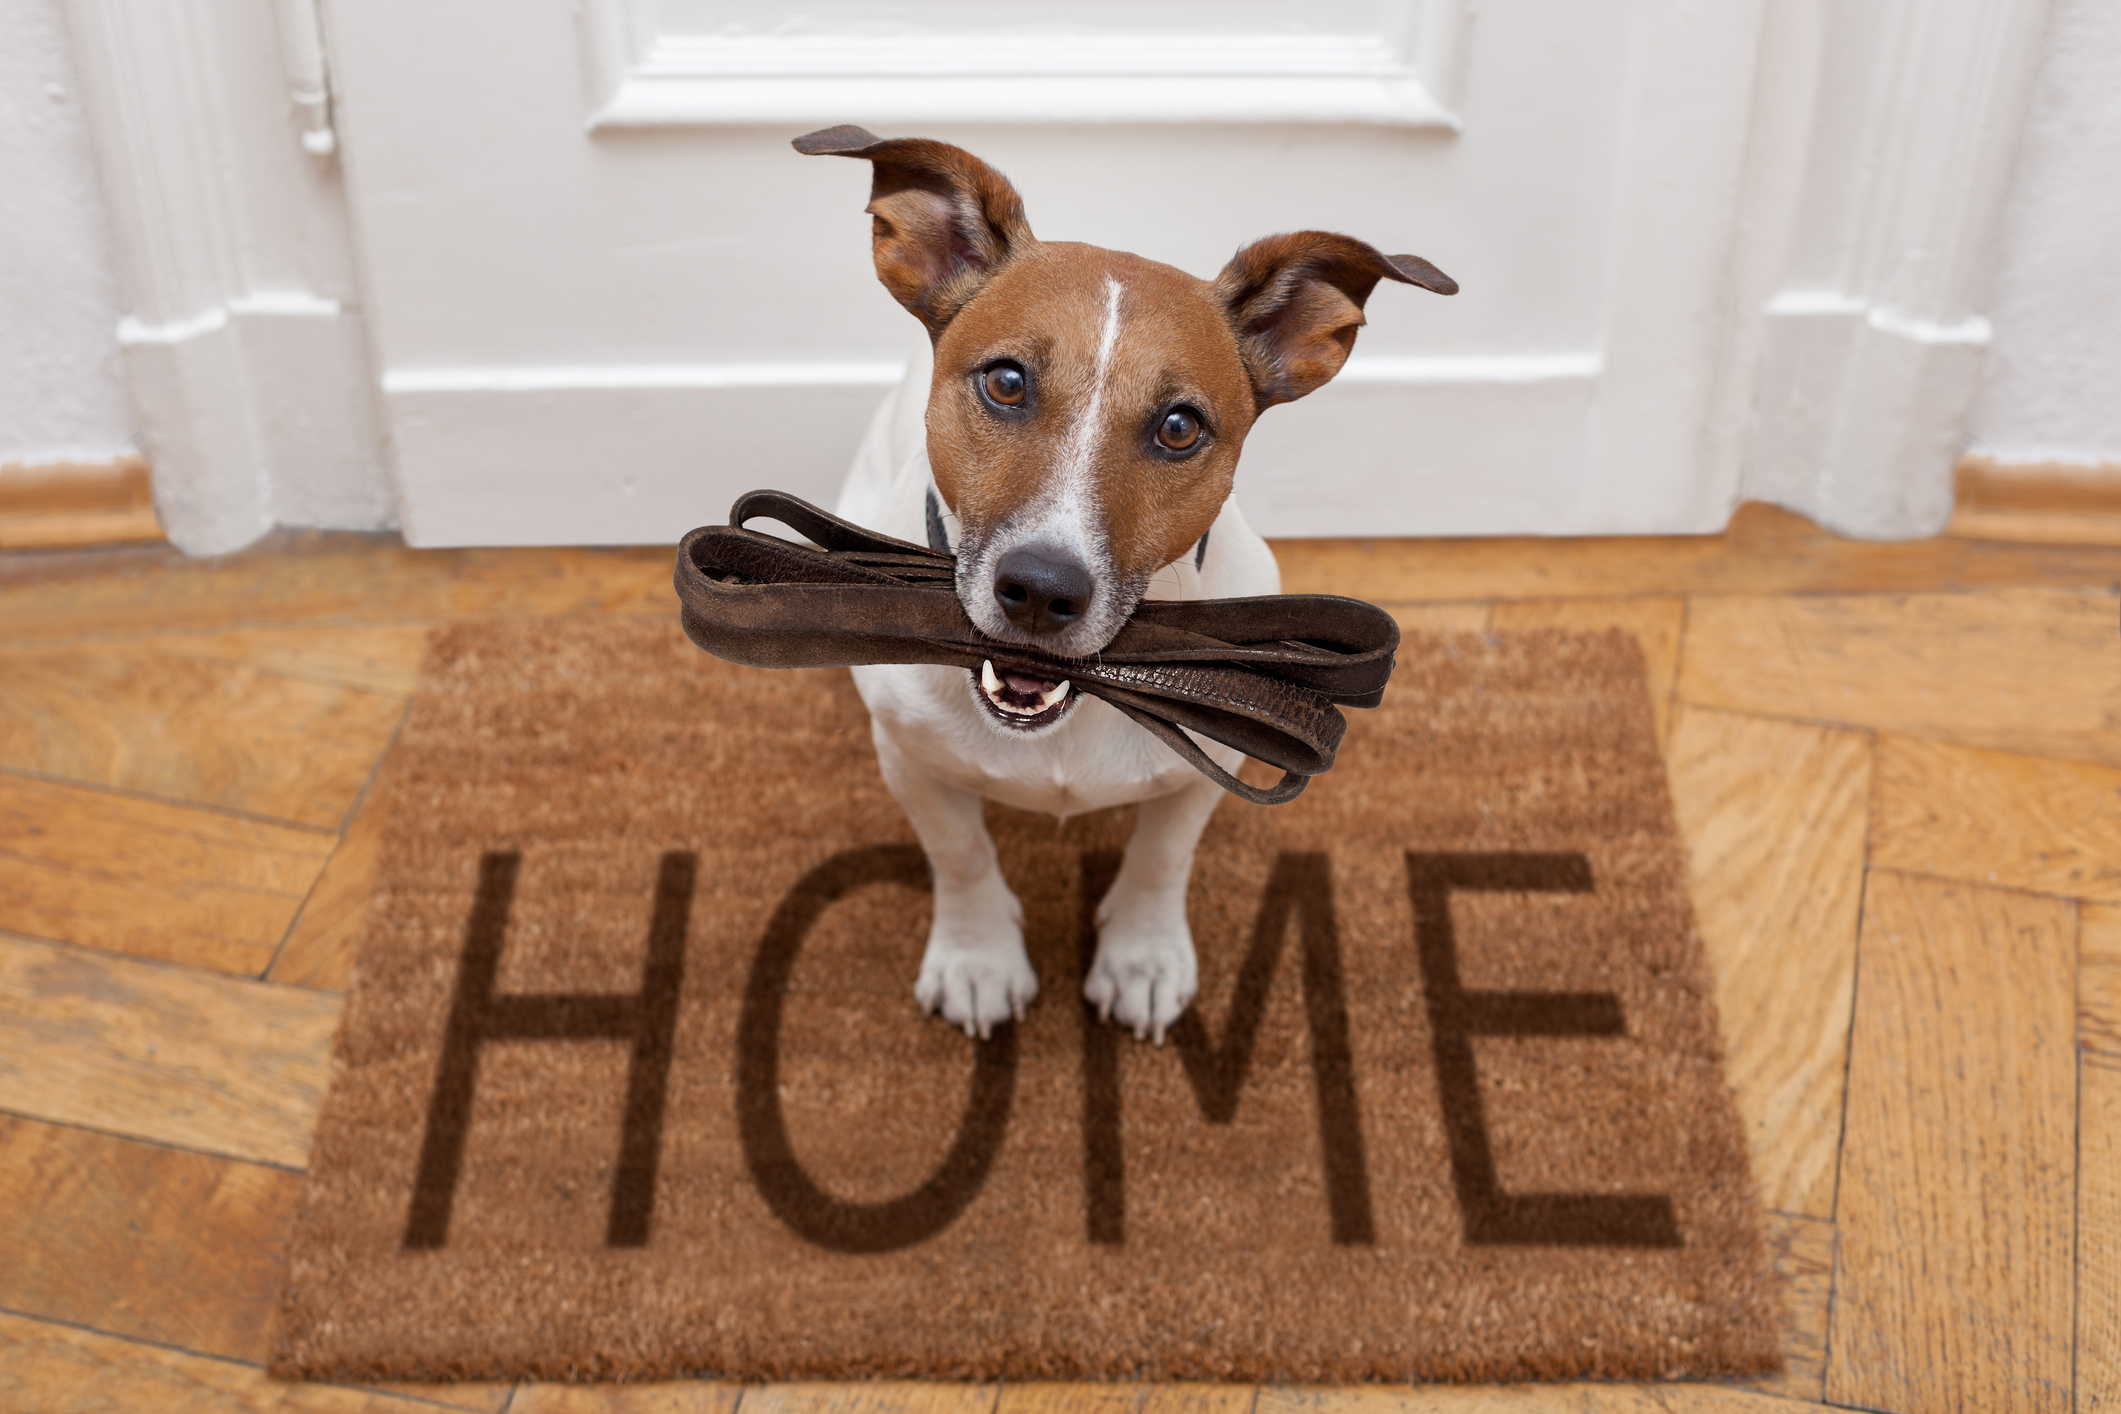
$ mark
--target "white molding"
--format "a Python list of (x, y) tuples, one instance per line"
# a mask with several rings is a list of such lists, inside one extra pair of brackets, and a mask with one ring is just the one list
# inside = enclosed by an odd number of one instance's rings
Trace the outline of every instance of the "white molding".
[(180, 344), (227, 328), (233, 317), (249, 316), (339, 319), (345, 311), (339, 302), (300, 291), (265, 291), (236, 297), (191, 316), (152, 326), (131, 315), (122, 317), (115, 332), (120, 346)]
[(304, 150), (315, 157), (328, 158), (337, 151), (337, 138), (332, 126), (328, 67), (315, 0), (278, 0), (276, 9), (285, 77), (289, 91), (289, 101), (301, 118), (300, 140)]
[(2047, 0), (1889, 0), (1847, 7), (1830, 0), (1793, 0), (1777, 13), (1787, 43), (1817, 74), (1801, 110), (1768, 117), (1790, 129), (1782, 161), (1802, 151), (1803, 179), (1774, 222), (1773, 248), (1750, 255), (1772, 277), (1733, 290), (1756, 333), (1734, 343), (1735, 374), (1753, 393), (1742, 443), (1744, 493), (1790, 506), (1843, 533), (1882, 538), (1928, 535), (1942, 528), (1952, 508), (1952, 469), (1961, 451), (1991, 327), (1984, 314), (1999, 218), (2046, 19)]
[(992, 122), (1352, 123), (1456, 130), (1460, 120), (1448, 105), (1460, 64), (1464, 0), (1398, 0), (1380, 5), (1380, 25), (1371, 33), (1322, 34), (1109, 32), (975, 35), (927, 33), (700, 34), (656, 32), (656, 19), (621, 0), (590, 0), (582, 19), (597, 103), (587, 122), (590, 130), (842, 120), (851, 113), (878, 124), (967, 121)]
[(150, 325), (131, 315), (122, 317), (117, 325), (116, 336), (121, 347), (181, 344), (225, 329), (229, 321), (229, 311), (226, 306), (217, 304), (193, 316), (160, 324)]
[[(1604, 332), (1606, 369), (1592, 413), (1586, 473), (1579, 483), (1576, 525), (1581, 533), (1706, 532), (1722, 529), (1737, 501), (1737, 470), (1710, 457), (1720, 355), (1728, 330), (1720, 295), (1728, 280), (1760, 57), (1760, 34), (1768, 0), (1722, 0), (1712, 5), (1680, 0), (1642, 0), (1637, 9), (1625, 85), (1631, 97), (1620, 138), (1620, 160), (1611, 180), (1613, 223), (1602, 243), (1608, 254)], [(1644, 525), (1639, 506), (1664, 506), (1657, 523)]]
[(116, 331), (152, 468), (157, 505), (172, 542), (190, 553), (218, 553), (240, 548), (280, 521), (371, 526), (389, 523), (390, 506), (373, 419), (358, 315), (336, 296), (353, 285), (334, 192), (301, 141), (316, 112), (297, 113), (268, 7), (228, 7), (211, 0), (165, 0), (145, 7), (126, 0), (68, 0), (75, 47), (113, 227), (126, 312)]
[(1597, 350), (1537, 354), (1400, 356), (1352, 354), (1334, 380), (1338, 384), (1457, 384), (1462, 385), (1535, 383), (1562, 380), (1596, 380), (1604, 371), (1604, 355)]
[(1779, 293), (1767, 302), (1765, 313), (1771, 319), (1818, 316), (1837, 317), (1856, 316), (1878, 331), (1922, 343), (1946, 345), (1987, 345), (1993, 338), (1993, 329), (1987, 318), (1974, 314), (1948, 325), (1918, 318), (1884, 305), (1867, 303), (1833, 290), (1792, 290)]

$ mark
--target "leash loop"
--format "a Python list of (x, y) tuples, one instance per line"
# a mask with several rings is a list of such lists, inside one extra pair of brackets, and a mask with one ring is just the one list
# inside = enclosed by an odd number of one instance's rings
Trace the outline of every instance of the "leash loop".
[[(955, 592), (954, 556), (863, 529), (785, 492), (759, 489), (736, 499), (728, 525), (695, 528), (680, 543), (674, 576), (684, 630), (697, 647), (727, 661), (772, 668), (848, 666), (887, 663), (940, 664), (977, 672), (986, 660), (1062, 681), (1117, 708), (1226, 790), (1258, 804), (1277, 804), (1297, 797), (1310, 778), (1330, 768), (1346, 726), (1340, 706), (1377, 706), (1390, 676), (1399, 635), (1392, 616), (1364, 601), (1329, 595), (1279, 595), (1229, 599), (1143, 602), (1106, 647), (1091, 658), (1066, 658), (988, 637), (969, 620)], [(1280, 783), (1265, 788), (1248, 785), (1209, 758), (1188, 733), (1211, 739), (1284, 771)], [(814, 543), (809, 547), (743, 527), (761, 516), (781, 521)]]

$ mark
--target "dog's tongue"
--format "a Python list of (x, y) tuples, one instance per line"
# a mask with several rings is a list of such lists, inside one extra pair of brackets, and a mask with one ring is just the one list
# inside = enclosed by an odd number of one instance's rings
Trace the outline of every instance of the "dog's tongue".
[(1016, 693), (1034, 696), (1042, 695), (1056, 685), (1056, 680), (1031, 676), (1015, 672), (1004, 672), (1001, 676), (1006, 687)]

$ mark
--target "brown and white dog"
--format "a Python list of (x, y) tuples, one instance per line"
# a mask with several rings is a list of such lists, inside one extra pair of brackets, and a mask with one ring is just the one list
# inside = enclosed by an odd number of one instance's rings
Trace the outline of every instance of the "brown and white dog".
[[(1278, 594), (1278, 565), (1230, 494), (1239, 452), (1258, 413), (1316, 390), (1343, 366), (1376, 282), (1391, 279), (1450, 295), (1457, 286), (1427, 262), (1322, 231), (1273, 236), (1243, 248), (1212, 282), (1121, 251), (1034, 238), (1017, 192), (999, 172), (960, 148), (923, 138), (886, 140), (843, 126), (795, 139), (797, 151), (870, 160), (874, 263), (881, 283), (926, 326), (932, 349), (881, 408), (854, 461), (836, 510), (845, 519), (906, 540), (944, 544), (958, 556), (956, 592), (973, 623), (993, 638), (1080, 658), (1111, 641), (1141, 600)], [(1002, 878), (980, 800), (1063, 816), (1134, 802), (1141, 807), (1122, 865), (1098, 912), (1099, 946), (1083, 992), (1100, 1014), (1159, 1042), (1196, 993), (1196, 961), (1184, 904), (1195, 846), (1223, 791), (1112, 707), (1070, 691), (1070, 683), (996, 673), (990, 663), (981, 675), (921, 664), (854, 668), (885, 780), (911, 821), (933, 867), (933, 923), (914, 991), (920, 1006), (981, 1037), (1027, 1007), (1040, 988), (1024, 947), (1019, 903)], [(1228, 771), (1241, 762), (1235, 749), (1200, 743)]]

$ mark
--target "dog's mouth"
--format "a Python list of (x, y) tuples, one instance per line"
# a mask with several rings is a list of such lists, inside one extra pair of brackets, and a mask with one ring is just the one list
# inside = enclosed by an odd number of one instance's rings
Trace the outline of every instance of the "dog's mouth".
[(1056, 679), (1013, 666), (998, 669), (992, 660), (984, 660), (980, 671), (973, 676), (978, 695), (992, 716), (1010, 728), (1026, 730), (1048, 726), (1060, 720), (1079, 698), (1068, 679)]

